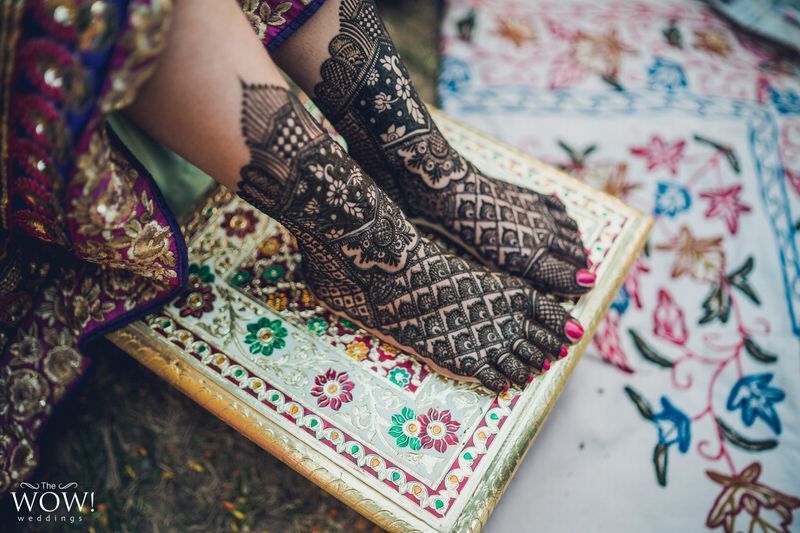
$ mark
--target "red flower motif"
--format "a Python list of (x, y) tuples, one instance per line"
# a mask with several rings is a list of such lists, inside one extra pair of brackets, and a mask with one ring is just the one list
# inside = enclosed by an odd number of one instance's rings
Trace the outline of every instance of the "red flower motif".
[(428, 449), (433, 448), (438, 452), (442, 453), (447, 449), (448, 445), (453, 445), (457, 444), (458, 440), (456, 433), (460, 427), (460, 423), (451, 419), (451, 414), (449, 410), (440, 411), (433, 408), (428, 410), (427, 414), (419, 415), (417, 419), (421, 427), (420, 440), (422, 447)]
[(741, 203), (740, 198), (742, 189), (742, 185), (735, 185), (729, 188), (725, 188), (699, 193), (700, 197), (709, 201), (709, 205), (705, 215), (706, 218), (720, 217), (724, 219), (729, 231), (733, 236), (738, 232), (738, 221), (740, 214), (751, 212), (751, 206)]
[(646, 158), (648, 170), (652, 170), (660, 166), (666, 167), (673, 175), (677, 174), (677, 166), (683, 156), (686, 141), (680, 140), (670, 144), (657, 135), (652, 135), (648, 146), (634, 147), (629, 151), (634, 155)]
[(192, 284), (190, 279), (190, 286), (176, 302), (174, 305), (179, 308), (181, 317), (192, 316), (195, 318), (201, 318), (204, 313), (212, 311), (216, 296), (212, 291), (210, 286), (198, 283)]
[(255, 227), (258, 221), (256, 216), (252, 210), (244, 208), (238, 208), (225, 214), (221, 227), (225, 229), (227, 237), (237, 236), (235, 237), (242, 238), (255, 231)]
[(596, 348), (600, 353), (602, 358), (605, 362), (615, 366), (624, 372), (629, 373), (634, 372), (629, 363), (627, 356), (622, 349), (619, 334), (619, 328), (620, 314), (613, 312), (606, 314), (598, 328), (592, 340)]
[(679, 345), (684, 345), (688, 338), (688, 330), (686, 324), (683, 310), (677, 305), (668, 291), (664, 289), (659, 289), (658, 296), (658, 302), (653, 314), (654, 330), (655, 335), (662, 338)]
[(320, 407), (329, 407), (334, 410), (339, 410), (343, 404), (351, 402), (353, 398), (351, 391), (354, 389), (355, 385), (349, 378), (347, 372), (337, 372), (330, 368), (326, 373), (316, 376), (315, 381), (316, 386), (312, 388), (311, 395), (317, 398), (317, 402)]

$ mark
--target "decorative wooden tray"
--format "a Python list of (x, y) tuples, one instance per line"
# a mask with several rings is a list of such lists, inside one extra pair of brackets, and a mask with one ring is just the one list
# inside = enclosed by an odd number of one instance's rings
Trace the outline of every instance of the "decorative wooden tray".
[(282, 461), (384, 528), (397, 531), (469, 531), (481, 529), (543, 423), (649, 232), (652, 220), (615, 199), (437, 113), (434, 118), (451, 143), (487, 173), (542, 192), (556, 192), (579, 223), (598, 275), (598, 286), (574, 306), (573, 312), (587, 330), (583, 342), (523, 391), (513, 389), (494, 397), (474, 385), (450, 381), (352, 325), (321, 310), (305, 287), (297, 269), (300, 258), (289, 235), (279, 225), (228, 192), (217, 192), (187, 226), (193, 287), (158, 313), (108, 336), (115, 344)]

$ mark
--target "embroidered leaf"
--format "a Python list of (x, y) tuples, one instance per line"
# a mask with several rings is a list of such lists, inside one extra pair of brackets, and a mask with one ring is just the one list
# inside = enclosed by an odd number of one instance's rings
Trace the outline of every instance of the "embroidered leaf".
[(778, 441), (774, 439), (756, 440), (749, 439), (743, 436), (725, 423), (721, 418), (717, 417), (716, 419), (723, 437), (732, 444), (745, 450), (753, 452), (767, 451), (774, 448), (778, 445)]
[(630, 386), (625, 386), (624, 389), (628, 396), (633, 402), (643, 417), (648, 420), (652, 420), (654, 415), (652, 408), (648, 401), (644, 398)]
[(731, 285), (737, 288), (741, 291), (756, 304), (760, 306), (760, 299), (750, 285), (747, 278), (752, 271), (754, 266), (754, 258), (750, 255), (742, 265), (736, 270), (728, 275), (727, 279)]
[(583, 151), (581, 158), (582, 158), (582, 162), (585, 162), (586, 158), (597, 149), (597, 145), (596, 144), (592, 144)]
[(738, 159), (734, 150), (729, 148), (725, 153), (726, 159), (736, 173), (739, 174), (740, 172), (740, 165)]
[(692, 137), (700, 143), (705, 144), (724, 154), (727, 161), (731, 166), (735, 173), (739, 174), (741, 169), (739, 161), (735, 151), (732, 147), (722, 144), (702, 136), (696, 134)]
[(624, 88), (619, 81), (615, 75), (602, 75), (602, 80), (613, 87), (616, 91), (624, 91)]
[(653, 462), (655, 467), (658, 484), (665, 487), (667, 483), (666, 474), (667, 476), (668, 454), (668, 446), (663, 443), (658, 443), (654, 449)]
[(628, 332), (631, 336), (635, 346), (642, 356), (649, 361), (665, 368), (670, 368), (673, 366), (673, 362), (657, 353), (634, 329), (628, 329)]
[(703, 316), (698, 320), (699, 325), (706, 324), (718, 318), (722, 323), (726, 323), (729, 317), (731, 304), (731, 299), (730, 294), (721, 284), (715, 284), (702, 304), (705, 312)]
[(744, 337), (744, 346), (747, 353), (757, 360), (766, 363), (774, 363), (778, 360), (777, 356), (766, 351), (756, 343), (749, 337)]
[(573, 164), (578, 165), (580, 162), (580, 158), (576, 153), (567, 143), (562, 140), (557, 141), (558, 146), (564, 150), (567, 154)]
[(474, 28), (475, 24), (475, 10), (471, 9), (465, 17), (457, 21), (456, 24), (458, 30), (458, 34), (461, 39), (465, 41), (471, 41)]
[(683, 49), (683, 42), (682, 35), (676, 24), (677, 20), (671, 20), (668, 27), (662, 30), (662, 34), (669, 45), (679, 48)]

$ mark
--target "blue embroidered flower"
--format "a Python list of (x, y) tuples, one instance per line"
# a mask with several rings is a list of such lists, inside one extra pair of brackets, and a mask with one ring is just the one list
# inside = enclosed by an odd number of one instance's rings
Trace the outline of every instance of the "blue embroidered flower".
[(670, 92), (674, 92), (688, 88), (688, 83), (684, 70), (679, 64), (662, 58), (656, 57), (654, 62), (648, 69), (648, 86), (650, 89), (663, 90)]
[(800, 114), (800, 95), (793, 90), (779, 91), (770, 86), (769, 88), (770, 98), (776, 109), (782, 114)]
[(468, 64), (462, 60), (451, 57), (445, 57), (442, 62), (438, 88), (441, 93), (445, 92), (456, 93), (460, 91), (466, 83), (470, 81), (471, 77), (470, 68)]
[(777, 435), (781, 433), (781, 423), (778, 415), (773, 405), (785, 399), (785, 392), (778, 388), (768, 386), (774, 376), (771, 372), (763, 374), (744, 376), (733, 386), (727, 401), (727, 408), (730, 412), (740, 408), (742, 420), (746, 426), (751, 427), (757, 418), (761, 418)]
[(690, 419), (681, 411), (672, 405), (666, 397), (661, 398), (662, 411), (653, 415), (652, 422), (657, 425), (659, 443), (669, 447), (675, 443), (682, 454), (688, 451), (691, 439), (691, 434)]
[(668, 182), (658, 182), (657, 187), (654, 213), (656, 216), (661, 215), (665, 215), (673, 217), (689, 208), (691, 204), (691, 199), (689, 191), (683, 186), (679, 184)]
[(610, 307), (615, 310), (621, 315), (625, 313), (628, 307), (630, 302), (629, 295), (626, 289), (623, 286), (618, 292), (615, 298), (612, 302)]

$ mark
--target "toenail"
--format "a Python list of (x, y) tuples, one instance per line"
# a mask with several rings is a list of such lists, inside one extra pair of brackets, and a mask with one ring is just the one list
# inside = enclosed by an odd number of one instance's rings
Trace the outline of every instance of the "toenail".
[(545, 361), (542, 367), (543, 371), (545, 371), (549, 370), (551, 365), (549, 360), (545, 360)]
[(568, 355), (568, 351), (566, 347), (562, 345), (561, 348), (560, 352), (559, 357), (562, 358), (566, 357)]
[(531, 374), (528, 379), (527, 382), (529, 383), (533, 382), (535, 375), (533, 374)]
[(580, 285), (584, 287), (593, 287), (597, 276), (594, 273), (584, 269), (579, 269), (576, 274), (576, 282)]
[(584, 329), (578, 322), (573, 319), (568, 319), (564, 327), (564, 331), (566, 335), (572, 342), (576, 342), (581, 339), (584, 333)]

